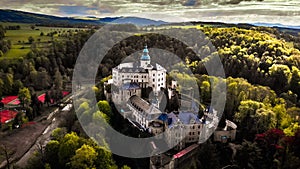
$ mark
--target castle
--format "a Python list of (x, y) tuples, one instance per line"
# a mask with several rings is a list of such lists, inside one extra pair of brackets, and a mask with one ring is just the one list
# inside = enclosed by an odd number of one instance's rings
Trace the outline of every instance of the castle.
[(117, 104), (121, 104), (127, 102), (130, 97), (135, 95), (141, 97), (142, 93), (142, 89), (152, 88), (153, 91), (156, 95), (161, 89), (166, 87), (166, 69), (158, 64), (151, 64), (151, 58), (148, 50), (146, 45), (143, 51), (143, 53), (139, 61), (135, 62), (126, 63), (122, 63), (116, 67), (112, 69), (113, 82), (112, 83), (116, 86), (112, 92), (112, 98), (113, 102)]
[[(112, 79), (108, 82), (112, 85), (111, 98), (116, 105), (120, 105), (120, 111), (124, 118), (128, 119), (131, 124), (142, 131), (155, 135), (165, 134), (165, 140), (168, 146), (177, 153), (169, 155), (164, 153), (150, 158), (150, 168), (177, 168), (184, 163), (188, 164), (187, 159), (194, 156), (197, 149), (198, 145), (206, 140), (211, 136), (207, 134), (215, 131), (214, 140), (222, 142), (235, 139), (236, 125), (226, 119), (226, 125), (225, 129), (218, 128), (219, 118), (216, 111), (212, 107), (210, 110), (206, 109), (203, 116), (199, 118), (198, 110), (199, 110), (191, 95), (190, 99), (179, 97), (179, 100), (181, 108), (176, 111), (171, 111), (165, 112), (165, 109), (161, 109), (160, 106), (162, 95), (168, 94), (167, 99), (171, 100), (176, 94), (177, 83), (173, 80), (171, 84), (166, 84), (166, 69), (157, 63), (151, 63), (151, 58), (146, 45), (139, 60), (135, 62), (123, 63), (112, 69)], [(146, 89), (152, 93), (153, 98), (145, 98), (143, 94)]]

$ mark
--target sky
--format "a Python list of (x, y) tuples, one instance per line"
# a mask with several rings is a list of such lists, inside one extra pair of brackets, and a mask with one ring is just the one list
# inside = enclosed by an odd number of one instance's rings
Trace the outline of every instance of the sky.
[(0, 8), (5, 9), (9, 9), (20, 10), (30, 12), (46, 14), (58, 16), (94, 16), (99, 17), (132, 16), (142, 17), (157, 20), (161, 20), (169, 22), (194, 21), (214, 21), (232, 23), (267, 23), (300, 26), (300, 0), (264, 0), (261, 2), (254, 0), (250, 1), (236, 0), (43, 0), (0, 0)]

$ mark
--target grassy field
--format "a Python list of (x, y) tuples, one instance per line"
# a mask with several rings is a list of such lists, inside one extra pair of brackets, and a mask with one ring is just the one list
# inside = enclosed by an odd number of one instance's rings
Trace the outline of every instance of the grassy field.
[[(34, 42), (37, 48), (47, 48), (51, 45), (52, 38), (51, 36), (47, 36), (48, 33), (55, 32), (56, 30), (57, 34), (52, 37), (56, 40), (61, 40), (64, 38), (57, 36), (59, 35), (58, 34), (67, 33), (69, 30), (74, 31), (79, 28), (66, 28), (52, 27), (48, 27), (34, 26), (34, 29), (31, 28), (32, 24), (14, 23), (0, 22), (0, 23), (3, 27), (8, 26), (13, 26), (18, 25), (21, 27), (20, 30), (7, 30), (5, 35), (5, 39), (11, 41), (11, 49), (6, 53), (0, 59), (10, 59), (23, 57), (30, 52), (32, 43), (31, 45), (28, 41), (28, 39), (30, 36), (34, 38)], [(44, 36), (41, 36), (41, 32), (43, 32)]]

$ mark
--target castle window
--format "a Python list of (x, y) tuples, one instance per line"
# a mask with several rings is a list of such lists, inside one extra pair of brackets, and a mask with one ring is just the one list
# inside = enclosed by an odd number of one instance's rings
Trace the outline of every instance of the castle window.
[(155, 79), (153, 77), (153, 82), (155, 82)]
[(155, 76), (155, 74), (152, 75)]

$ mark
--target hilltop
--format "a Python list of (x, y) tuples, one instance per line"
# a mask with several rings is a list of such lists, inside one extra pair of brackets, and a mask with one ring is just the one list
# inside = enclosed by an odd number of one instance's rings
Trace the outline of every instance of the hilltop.
[(149, 19), (136, 17), (108, 17), (104, 18), (88, 17), (61, 17), (42, 14), (33, 13), (21, 11), (12, 10), (0, 9), (0, 22), (5, 22), (26, 23), (44, 25), (68, 25), (72, 26), (77, 25), (99, 25), (112, 22), (122, 24), (126, 23), (130, 23), (142, 26), (151, 25), (157, 25), (166, 24), (166, 22), (162, 21), (157, 21)]

